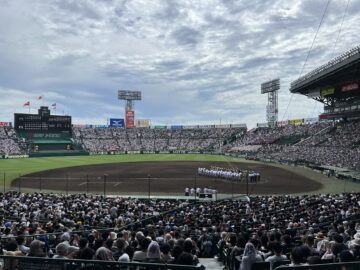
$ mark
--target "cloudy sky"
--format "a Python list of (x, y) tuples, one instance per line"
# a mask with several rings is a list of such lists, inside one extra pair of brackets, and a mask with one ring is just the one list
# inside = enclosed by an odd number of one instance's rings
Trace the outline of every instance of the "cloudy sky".
[[(233, 0), (151, 0), (0, 0), (0, 121), (13, 121), (13, 113), (29, 111), (23, 108), (24, 101), (31, 101), (32, 113), (40, 105), (57, 104), (57, 114), (72, 114), (74, 123), (105, 124), (108, 117), (124, 117), (124, 104), (117, 99), (117, 89), (142, 90), (143, 100), (136, 103), (136, 117), (151, 119), (153, 124), (201, 124), (228, 123), (245, 123), (252, 127), (259, 122), (264, 122), (267, 96), (260, 94), (260, 84), (272, 78), (281, 77), (281, 89), (279, 95), (279, 120), (316, 116), (323, 107), (309, 99), (289, 93), (289, 84), (299, 76), (328, 0), (268, 0), (237, 1)], [(302, 73), (308, 72), (360, 43), (360, 0), (350, 0), (340, 35), (339, 30), (348, 0), (333, 0), (328, 7), (324, 20)], [(43, 102), (35, 100), (40, 95), (44, 96)]]

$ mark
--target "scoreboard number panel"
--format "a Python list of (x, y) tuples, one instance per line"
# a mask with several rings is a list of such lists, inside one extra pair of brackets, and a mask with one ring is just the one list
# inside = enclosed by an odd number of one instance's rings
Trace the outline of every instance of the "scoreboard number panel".
[(18, 131), (28, 132), (37, 131), (64, 132), (71, 132), (71, 116), (43, 116), (39, 115), (19, 114), (15, 114), (14, 125), (15, 130)]

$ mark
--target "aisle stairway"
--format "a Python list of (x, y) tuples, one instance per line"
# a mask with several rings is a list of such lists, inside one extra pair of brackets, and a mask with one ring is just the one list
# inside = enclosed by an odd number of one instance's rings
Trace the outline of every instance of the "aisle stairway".
[(222, 263), (220, 262), (215, 258), (199, 258), (200, 264), (201, 264), (206, 267), (204, 268), (207, 270), (220, 270), (224, 267)]

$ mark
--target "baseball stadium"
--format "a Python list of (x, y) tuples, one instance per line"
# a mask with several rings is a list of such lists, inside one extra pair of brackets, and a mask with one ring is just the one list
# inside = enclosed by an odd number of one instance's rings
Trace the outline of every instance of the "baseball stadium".
[[(0, 270), (324, 270), (360, 270), (360, 46), (354, 46), (336, 57), (334, 51), (347, 33), (345, 16), (356, 17), (348, 0), (342, 17), (326, 16), (330, 4), (328, 0), (303, 66), (299, 68), (304, 51), (288, 49), (293, 58), (280, 57), (269, 49), (265, 58), (256, 50), (252, 59), (244, 57), (244, 67), (235, 65), (237, 51), (252, 49), (247, 40), (254, 39), (259, 44), (282, 43), (281, 50), (303, 37), (300, 33), (295, 41), (271, 28), (262, 34), (257, 16), (247, 14), (240, 34), (231, 28), (232, 22), (216, 14), (226, 11), (230, 19), (243, 7), (230, 3), (218, 3), (200, 18), (194, 10), (205, 5), (186, 7), (185, 2), (170, 1), (166, 14), (157, 12), (161, 3), (141, 3), (145, 13), (141, 16), (130, 12), (140, 11), (133, 6), (136, 1), (95, 1), (92, 8), (80, 1), (57, 1), (49, 8), (44, 2), (35, 4), (31, 14), (31, 23), (26, 18), (27, 12), (10, 1), (4, 1), (7, 12), (0, 11), (0, 22), (19, 12), (24, 16), (17, 24), (27, 24), (40, 36), (28, 37), (24, 32), (15, 37), (10, 35), (17, 27), (9, 24), (9, 35), (2, 35), (6, 27), (0, 27), (0, 54), (5, 63), (15, 63), (16, 68), (0, 63), (0, 93), (9, 93), (0, 103), (15, 109), (14, 99), (24, 98), (23, 92), (15, 89), (29, 79), (21, 71), (28, 68), (35, 86), (41, 88), (41, 82), (55, 83), (59, 92), (50, 90), (37, 97), (36, 110), (29, 108), (33, 101), (25, 101), (21, 110), (14, 109), (5, 117), (1, 108), (0, 121)], [(235, 80), (225, 87), (221, 77), (258, 68), (259, 63), (266, 65), (275, 59), (281, 69), (289, 68), (284, 63), (290, 62), (294, 69), (285, 79), (279, 76), (259, 82), (257, 92), (251, 92), (251, 110), (246, 111), (246, 98), (237, 109), (243, 114), (259, 111), (255, 100), (259, 95), (267, 96), (266, 121), (255, 123), (224, 122), (210, 123), (199, 117), (182, 124), (159, 124), (158, 119), (135, 107), (142, 99), (152, 98), (152, 111), (157, 111), (158, 96), (143, 95), (141, 88), (151, 85), (157, 88), (158, 76), (166, 79), (168, 88), (184, 89), (189, 86), (211, 88), (199, 91), (198, 96), (202, 103), (222, 87), (230, 90), (249, 87)], [(87, 87), (97, 89), (110, 87), (96, 76), (98, 70), (116, 82), (128, 82), (125, 88), (110, 90), (125, 111), (115, 113), (116, 107), (105, 103), (94, 111), (112, 112), (115, 117), (107, 115), (106, 124), (99, 125), (86, 111), (81, 113), (84, 121), (76, 114), (85, 108), (94, 109), (96, 103), (87, 100), (97, 96), (80, 89), (77, 100), (62, 98), (62, 107), (80, 106), (69, 114), (57, 112), (57, 104), (45, 105), (44, 95), (60, 99), (70, 92), (70, 77), (75, 74), (88, 82)], [(254, 4), (256, 13), (270, 14), (267, 23), (291, 28), (297, 9), (304, 8), (303, 21), (309, 27), (313, 10), (306, 5), (284, 8), (269, 6), (265, 2)], [(315, 105), (310, 118), (279, 117), (280, 88), (289, 85), (286, 91), (287, 111), (294, 97), (306, 98)], [(330, 36), (328, 32), (319, 32), (325, 20), (333, 23), (335, 18), (341, 23), (329, 62), (321, 63), (320, 50), (313, 48), (318, 35)], [(171, 58), (182, 54), (178, 46), (182, 46), (187, 53), (201, 51), (202, 55), (191, 55), (201, 60), (187, 69), (182, 61)], [(216, 58), (225, 68), (216, 75), (216, 88), (204, 79), (211, 74), (208, 64)], [(20, 50), (22, 61), (28, 58), (31, 65), (22, 65), (5, 52), (8, 45), (15, 51)], [(171, 110), (174, 103), (187, 103), (180, 98), (190, 93), (185, 91), (179, 95), (169, 96), (165, 108)], [(110, 43), (126, 47), (123, 56), (112, 55)], [(44, 54), (49, 64), (28, 56), (27, 51)], [(172, 33), (169, 29), (186, 13), (187, 21)], [(316, 66), (305, 69), (310, 53), (317, 57)], [(98, 59), (99, 69), (90, 69), (86, 58)], [(305, 103), (292, 102), (296, 111), (303, 113)], [(81, 48), (81, 37), (94, 48), (90, 51)], [(156, 27), (144, 20), (150, 13), (152, 20), (161, 19)], [(106, 22), (98, 23), (98, 14), (91, 9), (105, 13)], [(260, 73), (270, 76), (274, 67), (265, 66)], [(148, 37), (152, 40), (149, 48), (137, 41)], [(197, 85), (191, 77), (197, 72), (202, 75)], [(60, 44), (77, 46), (70, 52), (65, 50)], [(200, 25), (203, 33), (186, 25)], [(221, 54), (219, 39), (227, 46)], [(41, 69), (50, 72), (40, 80)], [(294, 73), (298, 68), (301, 74), (295, 78)], [(97, 43), (108, 45), (100, 50)], [(107, 35), (113, 32), (117, 35), (111, 39)], [(258, 81), (259, 77), (255, 76), (247, 80)], [(105, 28), (107, 22), (116, 29)], [(120, 7), (110, 10), (111, 3)], [(1, 75), (9, 70), (12, 76)], [(214, 48), (216, 57), (209, 56)], [(319, 105), (321, 111), (313, 115)], [(40, 39), (41, 47), (34, 45)], [(134, 58), (125, 58), (134, 52)], [(188, 117), (194, 114), (182, 111)], [(261, 11), (263, 5), (270, 10)], [(86, 24), (88, 30), (80, 30)], [(123, 21), (126, 14), (131, 18)], [(217, 111), (229, 109), (225, 106)]]
[[(2, 242), (4, 251), (12, 242), (12, 233), (22, 235), (25, 228), (28, 235), (16, 239), (17, 243), (25, 247), (28, 240), (38, 243), (44, 242), (49, 252), (60, 254), (62, 245), (78, 254), (72, 262), (75, 270), (86, 264), (91, 269), (134, 269), (139, 266), (148, 269), (186, 269), (223, 267), (227, 269), (238, 269), (244, 259), (234, 254), (234, 250), (241, 249), (248, 236), (244, 231), (260, 236), (260, 240), (254, 237), (248, 241), (262, 248), (285, 236), (290, 245), (283, 251), (285, 258), (276, 264), (283, 269), (295, 269), (286, 265), (297, 256), (293, 252), (304, 246), (310, 247), (326, 238), (334, 242), (334, 246), (357, 254), (359, 210), (360, 171), (360, 105), (359, 78), (360, 48), (357, 47), (291, 83), (290, 92), (308, 96), (324, 104), (324, 113), (317, 118), (275, 121), (271, 114), (268, 123), (259, 123), (256, 128), (248, 130), (246, 124), (151, 126), (148, 121), (134, 119), (133, 102), (142, 98), (139, 91), (119, 91), (119, 98), (127, 101), (125, 119), (110, 119), (109, 126), (81, 125), (72, 124), (71, 116), (52, 115), (48, 107), (40, 107), (37, 114), (14, 113), (14, 124), (1, 122), (0, 172), (3, 184), (1, 209), (4, 226)], [(167, 248), (178, 238), (185, 237), (181, 262), (177, 264), (161, 264), (160, 260), (134, 260), (122, 263), (100, 262), (115, 245), (115, 250), (111, 256), (119, 258), (126, 254), (124, 243), (132, 236), (148, 252), (159, 247), (158, 241)], [(10, 269), (17, 263), (20, 269), (64, 269), (70, 269), (62, 256), (54, 258), (19, 259), (15, 262), (11, 257), (3, 256), (4, 267)], [(84, 243), (96, 245), (96, 237), (103, 237), (105, 253), (97, 256), (98, 261), (84, 261), (85, 255), (80, 256), (81, 245), (80, 234)], [(269, 94), (269, 103), (273, 102), (279, 79), (262, 84), (262, 92)], [(337, 269), (345, 264), (329, 258), (320, 263), (321, 269)], [(188, 249), (197, 251), (196, 263), (188, 267), (184, 253)], [(252, 269), (270, 269), (270, 261), (254, 262)], [(348, 262), (352, 269), (358, 269), (360, 263)], [(307, 232), (304, 242), (297, 234)], [(215, 267), (207, 260), (214, 260)], [(355, 231), (353, 236), (348, 232)]]

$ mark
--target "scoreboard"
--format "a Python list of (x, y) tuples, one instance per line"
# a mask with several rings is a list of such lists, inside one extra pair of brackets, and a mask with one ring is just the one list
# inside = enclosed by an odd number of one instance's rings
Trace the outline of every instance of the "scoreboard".
[(38, 114), (26, 114), (14, 113), (14, 127), (16, 131), (23, 132), (54, 132), (71, 133), (71, 116), (50, 115), (50, 112), (47, 107), (41, 107)]

